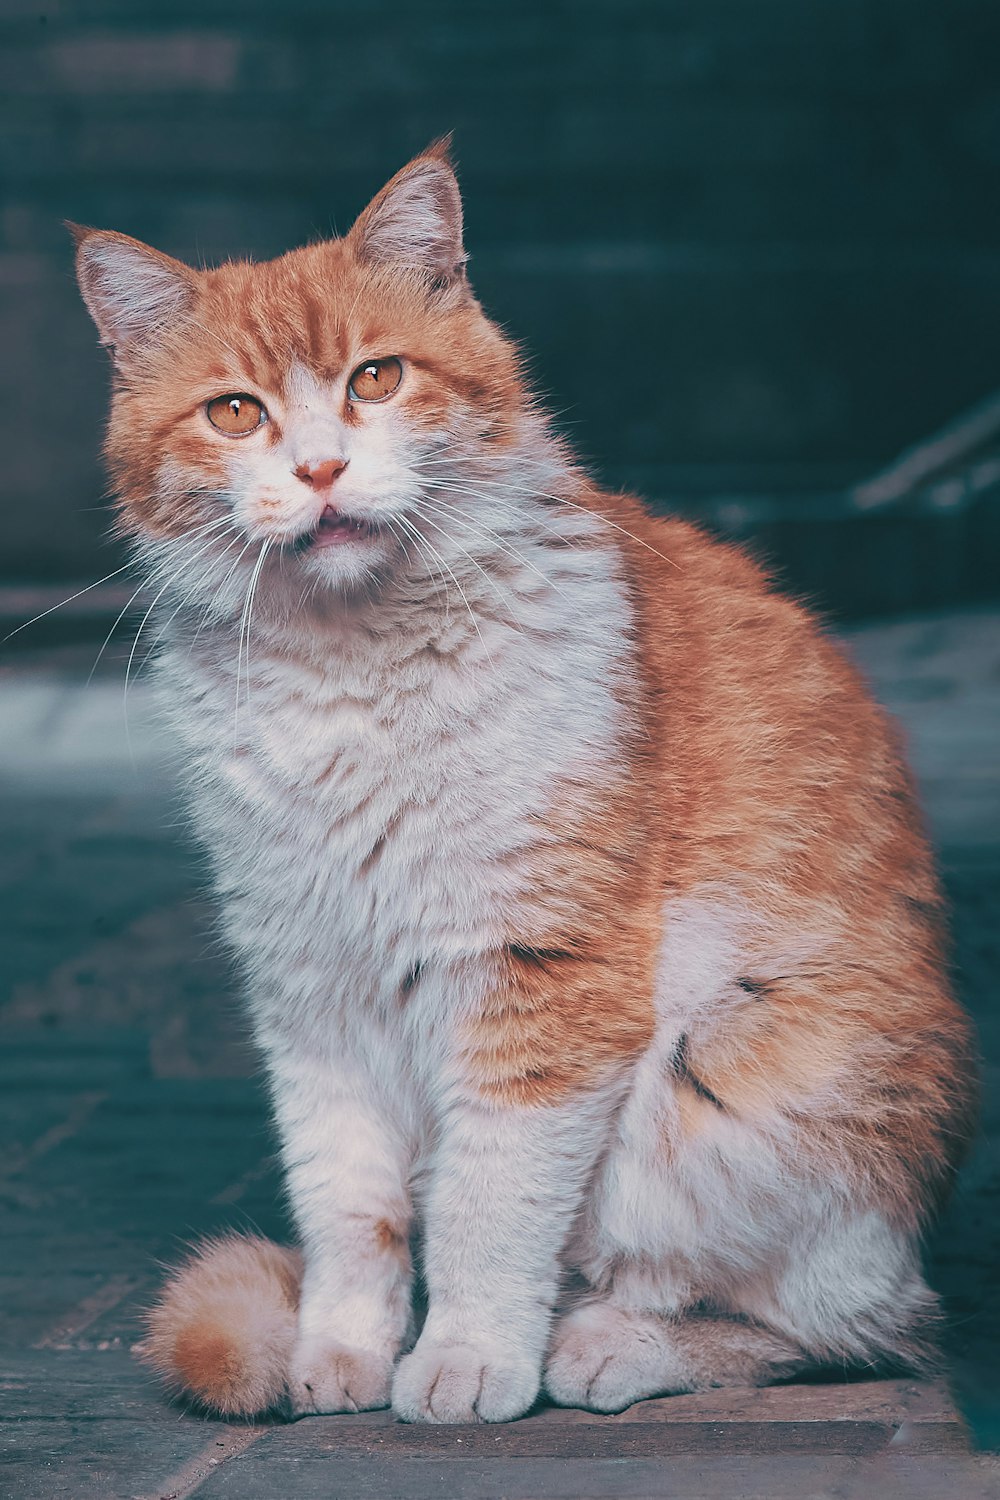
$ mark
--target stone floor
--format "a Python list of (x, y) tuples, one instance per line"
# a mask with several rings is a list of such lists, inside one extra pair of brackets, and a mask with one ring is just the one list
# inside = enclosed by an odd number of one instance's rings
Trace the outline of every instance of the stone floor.
[(582, 1500), (586, 1497), (931, 1497), (1000, 1495), (1000, 1467), (988, 1454), (964, 1455), (969, 1430), (955, 1413), (956, 1400), (981, 1447), (999, 1449), (1000, 1209), (997, 973), (1000, 942), (1000, 612), (978, 611), (893, 622), (853, 631), (850, 646), (907, 727), (954, 908), (958, 982), (980, 1025), (986, 1080), (982, 1136), (954, 1204), (930, 1248), (933, 1278), (949, 1302), (953, 1388), (905, 1381), (803, 1386), (641, 1403), (618, 1419), (544, 1410), (506, 1428), (408, 1429), (381, 1414), (252, 1427), (203, 1421), (166, 1404), (129, 1355), (158, 1270), (188, 1239), (231, 1224), (287, 1234), (262, 1094), (200, 881), (198, 857), (184, 836), (170, 788), (167, 752), (141, 676), (130, 688), (126, 732), (120, 663), (110, 662), (87, 685), (92, 649), (0, 657), (0, 961), (2, 965), (0, 1331), (0, 1500), (183, 1500), (403, 1497)]

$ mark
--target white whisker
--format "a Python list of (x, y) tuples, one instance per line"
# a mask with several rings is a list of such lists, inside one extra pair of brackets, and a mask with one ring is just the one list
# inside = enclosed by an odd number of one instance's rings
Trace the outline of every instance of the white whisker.
[(21, 624), (4, 637), (0, 644), (5, 644), (22, 631), (91, 591), (132, 568), (133, 564), (129, 561), (104, 577), (90, 584)]
[[(170, 624), (180, 612), (193, 604), (199, 593), (211, 578), (215, 565), (214, 559), (204, 567), (159, 626), (159, 633), (163, 635)], [(233, 541), (224, 542), (224, 550), (228, 550), (242, 535), (234, 530)], [(137, 671), (137, 676), (152, 653), (151, 650), (144, 658)]]
[[(189, 653), (193, 649), (212, 614), (214, 601), (223, 595), (226, 588), (236, 571), (242, 558), (252, 545), (252, 541), (248, 539), (230, 565), (225, 575), (219, 582), (214, 592), (214, 599), (207, 602), (201, 612), (201, 616), (196, 630), (188, 646)], [(237, 532), (237, 540), (241, 534)]]
[[(134, 763), (128, 721), (127, 703), (131, 672), (140, 637), (159, 600), (172, 584), (181, 574), (184, 566), (193, 560), (186, 557), (169, 575), (154, 597), (142, 618), (131, 647), (126, 667), (123, 691), (123, 711), (127, 743), (130, 757)], [(206, 545), (196, 554), (196, 558), (208, 551), (214, 541), (214, 535)]]
[[(492, 578), (468, 549), (465, 548), (452, 536), (451, 541), (479, 572), (507, 610), (517, 628), (520, 628), (517, 615), (512, 606), (510, 594), (502, 589), (496, 580)], [(411, 502), (412, 507), (421, 518), (433, 526), (445, 536), (449, 535), (446, 529), (438, 525), (417, 502)]]
[[(116, 630), (140, 594), (148, 587), (159, 580), (164, 574), (167, 564), (163, 564), (142, 580), (114, 621), (99, 650), (86, 680), (86, 685), (90, 684), (101, 660)], [(228, 515), (204, 525), (188, 535), (187, 540), (194, 540), (211, 533), (216, 533), (232, 522)]]
[[(434, 566), (425, 550), (414, 536), (411, 530), (409, 539), (415, 542), (416, 549), (434, 584), (437, 599), (444, 607), (446, 623), (450, 620), (450, 604), (443, 572)], [(412, 566), (409, 552), (406, 544), (407, 536), (401, 536), (391, 517), (385, 517), (385, 523), (390, 531), (400, 544), (407, 561), (408, 566)]]
[(432, 564), (436, 564), (436, 572), (441, 581), (439, 585), (435, 579), (435, 585), (440, 599), (442, 587), (446, 619), (446, 623), (450, 623), (451, 600), (448, 592), (447, 581), (440, 555), (426, 537), (403, 515), (396, 515), (395, 520), (396, 524), (401, 525), (414, 542), (419, 554), (426, 561), (429, 572)]
[(565, 598), (570, 596), (548, 574), (534, 564), (517, 549), (503, 540), (497, 532), (483, 523), (479, 517), (475, 517), (451, 502), (445, 506), (425, 496), (426, 502), (435, 506), (437, 514), (444, 516), (455, 514), (465, 519), (467, 527), (471, 527), (482, 535), (490, 538), (497, 547), (507, 555), (513, 558), (541, 579), (550, 587)]
[(610, 518), (600, 510), (583, 506), (564, 495), (558, 495), (530, 485), (514, 485), (504, 480), (478, 480), (470, 478), (462, 481), (463, 487), (473, 489), (489, 496), (506, 494), (522, 496), (539, 501), (547, 501), (570, 508), (611, 528), (652, 553), (670, 566), (679, 570), (679, 565), (656, 548)]
[(240, 631), (236, 681), (236, 700), (234, 718), (234, 744), (238, 742), (238, 722), (240, 683), (240, 656), (242, 652), (244, 637), (246, 644), (246, 669), (247, 707), (251, 707), (250, 634), (254, 596), (260, 575), (271, 544), (271, 539), (266, 538), (263, 543), (249, 582), (246, 601)]
[[(416, 527), (411, 528), (420, 537), (433, 554), (444, 566), (455, 585), (462, 599), (474, 628), (480, 640), (487, 658), (492, 663), (492, 658), (487, 647), (476, 617), (472, 609), (467, 596), (456, 575), (445, 557), (438, 550), (434, 548)], [(440, 527), (436, 529), (446, 535)], [(408, 521), (407, 526), (413, 526)]]

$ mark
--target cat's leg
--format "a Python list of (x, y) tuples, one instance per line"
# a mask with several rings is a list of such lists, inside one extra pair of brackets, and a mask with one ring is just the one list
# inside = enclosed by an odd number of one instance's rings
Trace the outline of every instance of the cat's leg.
[[(729, 1270), (714, 1288), (730, 1314), (691, 1310), (690, 1293), (670, 1276), (669, 1257), (653, 1276), (648, 1265), (620, 1265), (608, 1290), (576, 1307), (557, 1324), (545, 1370), (545, 1389), (556, 1403), (606, 1412), (618, 1411), (643, 1398), (718, 1387), (768, 1384), (825, 1364), (876, 1366), (881, 1360), (916, 1369), (931, 1358), (936, 1301), (920, 1273), (919, 1252), (913, 1236), (874, 1211), (857, 1212), (831, 1198), (818, 1212), (803, 1211), (803, 1222), (770, 1248), (757, 1266), (748, 1263), (743, 1279)], [(711, 1283), (702, 1289), (714, 1301)]]
[(559, 1275), (559, 1256), (605, 1133), (613, 1102), (606, 1088), (558, 1105), (537, 1106), (464, 1101), (448, 1109), (426, 1205), (426, 1277), (430, 1304), (422, 1334), (414, 1350), (399, 1363), (393, 1386), (393, 1408), (403, 1420), (436, 1422), (505, 1421), (521, 1415), (535, 1401)]
[(773, 1383), (808, 1367), (811, 1362), (805, 1351), (789, 1336), (733, 1317), (683, 1313), (672, 1316), (631, 1311), (606, 1300), (582, 1304), (558, 1324), (545, 1372), (545, 1390), (557, 1404), (603, 1412), (619, 1412), (640, 1399), (723, 1386), (749, 1386)]
[(290, 1197), (304, 1255), (305, 1265), (296, 1343), (289, 1382), (289, 1399), (294, 1413), (369, 1410), (388, 1405), (393, 1364), (409, 1329), (411, 1298), (408, 1179), (410, 1154), (402, 1132), (360, 1071), (285, 1052), (271, 1062), (273, 1092)]

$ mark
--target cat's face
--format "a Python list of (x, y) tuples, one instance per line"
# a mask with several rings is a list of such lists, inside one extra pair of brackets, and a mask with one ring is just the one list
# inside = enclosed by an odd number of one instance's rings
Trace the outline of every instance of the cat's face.
[(524, 402), (514, 351), (477, 305), (465, 281), (458, 188), (444, 152), (431, 148), (385, 187), (345, 238), (300, 249), (268, 264), (236, 263), (200, 273), (119, 234), (78, 230), (78, 272), (82, 293), (115, 362), (116, 376), (107, 446), (124, 528), (157, 554), (183, 548), (193, 584), (239, 599), (245, 594), (245, 573), (259, 561), (272, 571), (349, 591), (391, 571), (419, 530), (427, 538), (446, 520), (448, 484), (457, 479), (463, 456), (504, 449)]

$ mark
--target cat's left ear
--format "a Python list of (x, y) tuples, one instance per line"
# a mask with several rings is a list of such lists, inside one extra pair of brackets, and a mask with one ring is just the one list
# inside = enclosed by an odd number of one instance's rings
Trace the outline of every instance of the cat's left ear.
[(174, 326), (195, 303), (195, 274), (188, 266), (130, 237), (116, 232), (94, 230), (71, 223), (67, 225), (76, 243), (76, 270), (81, 295), (97, 327), (102, 342), (112, 350), (117, 363), (127, 363), (130, 357), (151, 346), (162, 333)]
[(462, 203), (457, 181), (449, 156), (450, 139), (439, 140), (397, 173), (364, 210), (347, 236), (360, 260), (370, 263), (403, 266), (430, 272), (438, 286), (466, 285)]

